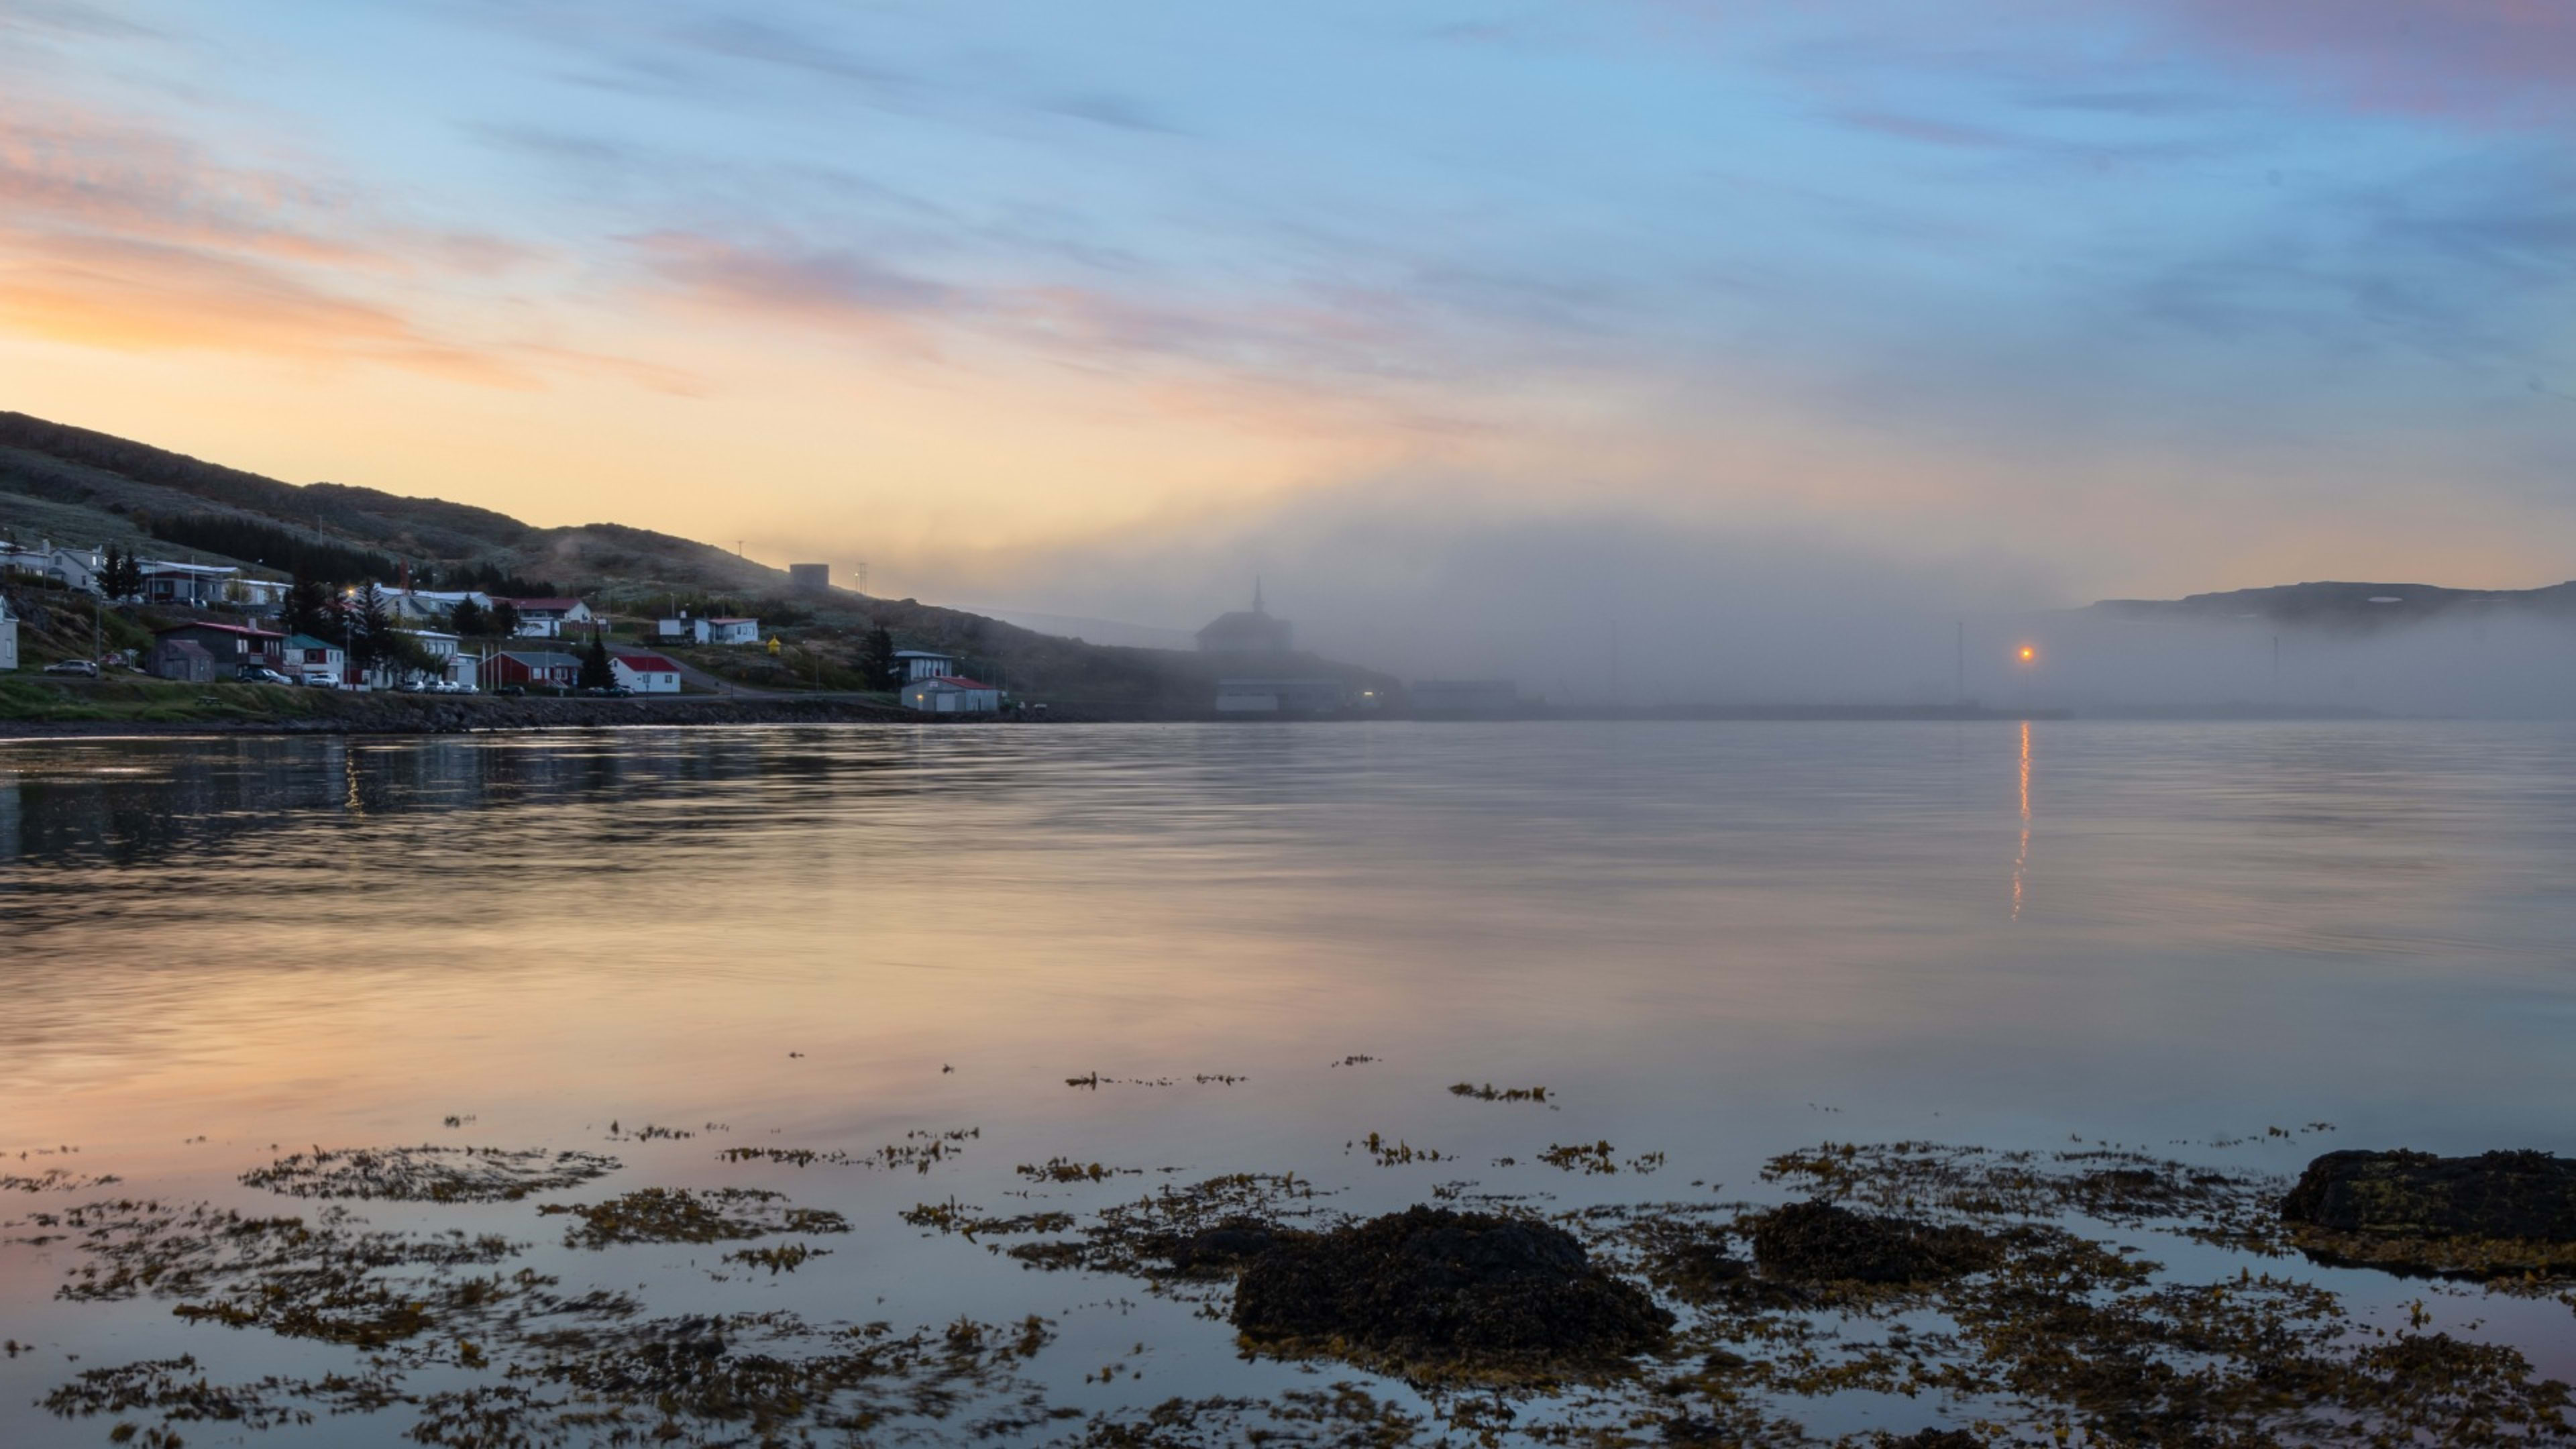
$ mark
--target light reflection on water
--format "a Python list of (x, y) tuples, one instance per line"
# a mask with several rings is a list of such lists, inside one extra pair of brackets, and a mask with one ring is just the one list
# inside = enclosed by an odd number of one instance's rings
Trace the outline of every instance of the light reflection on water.
[[(28, 742), (0, 745), (0, 1151), (76, 1143), (87, 1168), (203, 1195), (287, 1146), (457, 1140), (440, 1119), (471, 1112), (470, 1141), (593, 1146), (613, 1119), (696, 1128), (697, 1140), (624, 1146), (625, 1184), (759, 1181), (850, 1213), (862, 1232), (797, 1277), (721, 1291), (819, 1314), (917, 1319), (1058, 1309), (1086, 1294), (905, 1229), (895, 1211), (952, 1192), (998, 1206), (1013, 1165), (1058, 1155), (1206, 1173), (1293, 1168), (1387, 1207), (1460, 1175), (1575, 1202), (1640, 1190), (1485, 1164), (1595, 1137), (1672, 1157), (1659, 1191), (1700, 1179), (1746, 1192), (1764, 1156), (1831, 1137), (2049, 1145), (2074, 1134), (2157, 1146), (2330, 1120), (2339, 1146), (2571, 1148), (2576, 733), (2541, 725), (1559, 724), (675, 731), (457, 739)], [(934, 1178), (717, 1171), (712, 1147), (738, 1142), (868, 1150), (913, 1128), (966, 1126), (985, 1136)], [(207, 1356), (209, 1334), (43, 1302), (62, 1265), (0, 1248), (0, 1327), (33, 1322), (70, 1353), (161, 1340)], [(1236, 1372), (1223, 1336), (1181, 1321), (1143, 1401)], [(1371, 1130), (1437, 1146), (1465, 1167), (1380, 1170), (1343, 1151)], [(1457, 1102), (1440, 1089), (1458, 1079), (1550, 1087), (1558, 1111)], [(0, 1367), (0, 1431), (61, 1367)], [(1064, 1078), (1091, 1071), (1180, 1084), (1074, 1092)], [(2238, 1157), (2293, 1169), (2312, 1143), (2236, 1148)], [(1997, 900), (1994, 863), (2011, 852), (2010, 901)]]

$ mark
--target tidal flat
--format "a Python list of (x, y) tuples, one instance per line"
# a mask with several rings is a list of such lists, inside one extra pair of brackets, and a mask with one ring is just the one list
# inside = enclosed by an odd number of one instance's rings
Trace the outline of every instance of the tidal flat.
[(2576, 1289), (2564, 1244), (2372, 1217), (2450, 1170), (2391, 1158), (2305, 1185), (2311, 1163), (2353, 1149), (2536, 1150), (2506, 1165), (2545, 1184), (2568, 1153), (2570, 864), (2576, 739), (2560, 726), (1971, 724), (1064, 728), (1035, 737), (839, 728), (404, 741), (77, 741), (0, 746), (0, 917), (10, 1008), (0, 1025), (0, 1439), (11, 1444), (2317, 1444), (2550, 1443), (2575, 1437)]

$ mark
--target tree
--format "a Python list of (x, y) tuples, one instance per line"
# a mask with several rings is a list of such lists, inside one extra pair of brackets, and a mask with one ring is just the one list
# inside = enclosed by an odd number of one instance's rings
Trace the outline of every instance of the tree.
[(281, 604), (280, 626), (286, 633), (325, 636), (330, 629), (333, 600), (327, 588), (318, 581), (297, 576), (292, 581)]
[(351, 664), (363, 674), (380, 664), (397, 662), (400, 657), (399, 645), (395, 641), (391, 612), (381, 589), (371, 581), (362, 590), (347, 613), (348, 631), (347, 647)]
[(492, 634), (505, 638), (517, 636), (520, 628), (520, 618), (515, 604), (507, 598), (497, 598), (489, 613), (489, 629)]
[(106, 548), (104, 563), (96, 578), (101, 595), (110, 601), (122, 601), (136, 597), (143, 591), (140, 563), (132, 553), (122, 552), (111, 544)]
[(577, 684), (583, 689), (607, 689), (616, 683), (613, 666), (599, 629), (594, 628), (588, 648), (582, 656)]
[(899, 663), (894, 657), (894, 645), (889, 631), (880, 624), (871, 628), (861, 641), (858, 659), (858, 667), (864, 686), (869, 689), (890, 691), (899, 689), (902, 683)]
[(452, 631), (465, 638), (484, 638), (492, 633), (491, 618), (479, 603), (470, 597), (460, 601), (451, 613), (450, 622)]

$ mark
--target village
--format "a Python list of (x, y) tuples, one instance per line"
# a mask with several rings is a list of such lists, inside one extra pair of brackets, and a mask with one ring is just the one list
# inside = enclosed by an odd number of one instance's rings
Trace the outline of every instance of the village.
[[(782, 683), (891, 695), (903, 708), (930, 716), (991, 716), (1027, 708), (973, 674), (957, 652), (902, 647), (881, 627), (861, 637), (853, 660), (830, 659), (817, 647), (791, 648), (782, 628), (764, 629), (762, 617), (678, 601), (650, 614), (610, 613), (577, 596), (513, 596), (484, 589), (422, 589), (402, 581), (331, 588), (309, 581), (263, 578), (236, 566), (140, 557), (109, 546), (82, 548), (43, 542), (33, 546), (0, 542), (0, 581), (86, 603), (93, 639), (84, 654), (42, 664), (47, 675), (96, 678), (119, 670), (177, 683), (273, 685), (332, 691), (613, 697), (695, 694), (762, 695)], [(0, 592), (0, 672), (20, 669), (20, 621)]]

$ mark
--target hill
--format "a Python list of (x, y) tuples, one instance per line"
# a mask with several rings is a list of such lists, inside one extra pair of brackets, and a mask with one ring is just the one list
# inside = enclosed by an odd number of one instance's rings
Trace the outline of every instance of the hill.
[(11, 412), (0, 412), (0, 529), (22, 543), (112, 544), (156, 556), (235, 564), (275, 577), (298, 571), (340, 582), (396, 583), (405, 573), (420, 587), (479, 587), (521, 595), (575, 594), (612, 609), (647, 612), (667, 598), (746, 610), (778, 623), (801, 660), (778, 670), (789, 683), (810, 667), (826, 685), (854, 659), (858, 635), (881, 625), (899, 647), (952, 651), (1021, 695), (1106, 714), (1159, 717), (1204, 714), (1212, 708), (1216, 678), (1227, 673), (1331, 675), (1392, 698), (1396, 682), (1371, 672), (1302, 654), (1258, 662), (1174, 650), (1109, 647), (1023, 628), (970, 612), (834, 589), (821, 594), (792, 593), (785, 572), (693, 540), (610, 522), (544, 529), (489, 509), (335, 483), (292, 484), (118, 437)]
[(2576, 619), (2576, 582), (2522, 590), (2462, 589), (2412, 583), (2313, 582), (2190, 595), (2177, 600), (2106, 599), (2090, 606), (2090, 612), (2126, 618), (2211, 622), (2258, 620), (2282, 625), (2350, 629), (2379, 629), (2442, 617), (2468, 617), (2505, 612), (2537, 613)]

